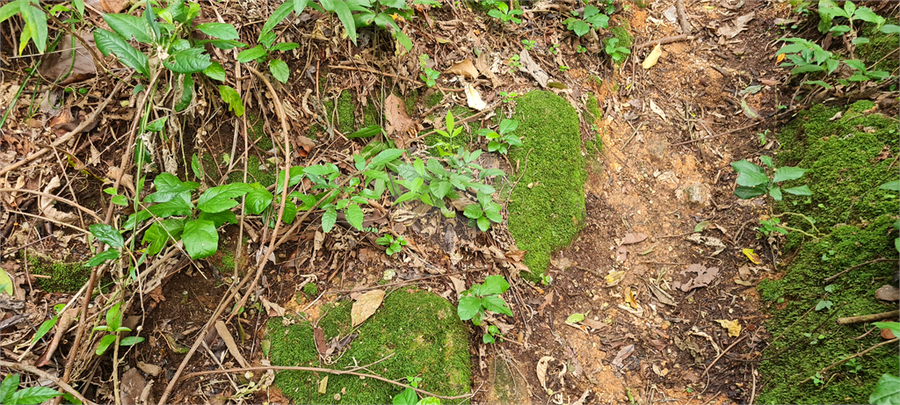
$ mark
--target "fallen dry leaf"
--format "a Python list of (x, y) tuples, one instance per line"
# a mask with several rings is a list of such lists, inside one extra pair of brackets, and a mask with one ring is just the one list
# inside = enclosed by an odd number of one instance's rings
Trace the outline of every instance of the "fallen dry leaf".
[(623, 361), (629, 357), (634, 351), (634, 344), (629, 345), (625, 346), (621, 349), (619, 351), (614, 359), (611, 363), (611, 365), (615, 366), (620, 369), (624, 366)]
[(474, 79), (478, 77), (479, 73), (473, 63), (470, 59), (466, 59), (459, 62), (454, 63), (451, 67), (446, 70), (445, 73), (452, 74), (461, 75), (469, 79)]
[(545, 356), (540, 358), (538, 363), (536, 367), (536, 372), (538, 380), (544, 390), (547, 391), (546, 382), (546, 378), (548, 366), (550, 361), (555, 360), (555, 358), (550, 356)]
[(689, 235), (686, 239), (697, 244), (701, 244), (715, 249), (711, 255), (715, 256), (717, 255), (726, 249), (726, 247), (723, 242), (719, 239), (714, 237), (704, 236), (696, 233)]
[(649, 106), (652, 112), (653, 112), (660, 116), (664, 121), (668, 122), (668, 120), (665, 114), (661, 108), (655, 104), (655, 102), (651, 99), (649, 99)]
[(728, 330), (728, 335), (731, 337), (737, 337), (740, 333), (742, 328), (737, 320), (716, 320), (722, 327)]
[(530, 74), (543, 88), (547, 88), (549, 76), (531, 57), (527, 49), (523, 49), (519, 54), (521, 66), (518, 70), (523, 70)]
[(876, 290), (875, 297), (877, 299), (885, 301), (896, 301), (900, 300), (900, 290), (898, 290), (897, 286), (891, 285), (884, 285)]
[(472, 85), (467, 83), (464, 88), (465, 93), (467, 98), (467, 104), (469, 107), (479, 111), (481, 111), (487, 108), (487, 104), (483, 101), (480, 94), (476, 88)]
[[(63, 223), (72, 224), (78, 221), (78, 216), (72, 213), (63, 212), (56, 209), (53, 204), (56, 201), (52, 198), (41, 196), (39, 198), (39, 208), (42, 213), (49, 218)], [(61, 185), (59, 176), (54, 176), (43, 190), (44, 193), (52, 195), (54, 190)]]
[(384, 101), (385, 116), (387, 123), (385, 128), (388, 135), (398, 134), (393, 138), (397, 144), (396, 146), (401, 149), (406, 149), (406, 139), (408, 131), (415, 129), (415, 124), (406, 111), (406, 106), (400, 98), (391, 93)]
[(643, 241), (647, 239), (648, 235), (641, 233), (627, 233), (622, 242), (623, 245), (628, 245), (638, 243)]
[(671, 306), (677, 306), (677, 303), (672, 296), (665, 291), (660, 287), (653, 284), (649, 284), (649, 288), (656, 298), (663, 304)]
[(616, 250), (616, 260), (621, 263), (624, 263), (626, 260), (628, 251), (626, 250), (628, 249), (623, 246), (619, 246)]
[(618, 285), (624, 278), (626, 272), (622, 271), (612, 270), (605, 278), (606, 283), (605, 287), (610, 287)]
[(657, 44), (650, 53), (645, 59), (642, 64), (642, 67), (646, 70), (652, 67), (658, 62), (659, 58), (662, 54), (661, 45)]
[(719, 271), (719, 267), (712, 267), (708, 268), (700, 264), (691, 264), (686, 270), (681, 272), (681, 274), (685, 274), (689, 272), (694, 272), (698, 274), (694, 279), (690, 280), (685, 283), (673, 282), (673, 287), (680, 288), (683, 292), (687, 292), (692, 289), (695, 288), (708, 286), (715, 278)]
[(629, 303), (632, 307), (633, 308), (637, 309), (638, 305), (634, 297), (634, 292), (629, 288), (631, 287), (626, 287), (624, 292), (625, 298), (624, 296), (625, 301)]
[(385, 293), (383, 290), (374, 290), (361, 295), (351, 308), (351, 316), (352, 326), (355, 327), (363, 322), (376, 312), (377, 309), (381, 306)]
[(723, 36), (730, 39), (736, 36), (747, 28), (747, 23), (751, 21), (755, 16), (755, 12), (750, 13), (737, 17), (734, 21), (734, 25), (730, 26), (726, 25), (718, 28), (717, 35)]
[(755, 254), (753, 249), (744, 248), (746, 249), (742, 249), (742, 253), (753, 263), (756, 264), (760, 264), (760, 259), (759, 255)]
[(218, 334), (224, 341), (229, 352), (238, 362), (241, 366), (245, 368), (249, 367), (249, 364), (242, 355), (230, 332), (224, 322), (220, 320), (215, 323), (215, 328)]

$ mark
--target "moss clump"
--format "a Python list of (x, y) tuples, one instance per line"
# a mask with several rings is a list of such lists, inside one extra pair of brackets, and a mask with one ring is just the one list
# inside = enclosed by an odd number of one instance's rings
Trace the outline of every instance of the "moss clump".
[(375, 103), (370, 99), (368, 104), (364, 108), (363, 122), (363, 126), (366, 127), (374, 125), (381, 125), (382, 120), (382, 116), (375, 105)]
[(581, 143), (578, 117), (574, 108), (562, 98), (550, 92), (542, 91), (533, 91), (517, 99), (517, 108), (514, 118), (520, 122), (515, 135), (523, 138), (523, 147), (510, 150), (510, 161), (526, 170), (513, 191), (508, 205), (509, 217), (509, 229), (519, 248), (527, 251), (524, 262), (532, 272), (539, 275), (545, 273), (552, 252), (569, 244), (577, 234), (583, 224), (585, 205), (583, 186), (586, 177), (584, 160), (581, 155)]
[(628, 31), (627, 26), (617, 26), (610, 29), (610, 31), (615, 37), (619, 39), (618, 46), (629, 48), (633, 45), (633, 37)]
[[(894, 234), (889, 234), (895, 218), (885, 215), (865, 227), (843, 226), (834, 229), (832, 233), (818, 242), (804, 245), (782, 280), (760, 283), (760, 297), (774, 308), (781, 298), (783, 308), (775, 311), (766, 326), (773, 336), (783, 335), (766, 349), (760, 369), (768, 383), (758, 399), (759, 403), (779, 404), (786, 403), (867, 403), (873, 387), (883, 373), (897, 373), (897, 345), (884, 346), (855, 361), (866, 366), (857, 370), (851, 363), (832, 370), (820, 378), (828, 384), (799, 383), (834, 362), (872, 346), (882, 341), (878, 333), (872, 333), (858, 340), (852, 340), (865, 334), (873, 326), (866, 324), (836, 325), (835, 318), (884, 312), (897, 307), (876, 301), (874, 291), (883, 284), (889, 284), (896, 269), (896, 262), (875, 263), (855, 269), (833, 281), (833, 287), (824, 286), (821, 280), (847, 268), (880, 257), (896, 258), (897, 254), (893, 247)], [(810, 312), (821, 300), (832, 302), (831, 308)]]
[[(863, 60), (868, 67), (875, 62), (875, 67), (869, 70), (880, 70), (891, 72), (897, 69), (900, 62), (896, 56), (889, 57), (888, 53), (896, 51), (900, 45), (900, 37), (896, 34), (886, 34), (882, 32), (873, 24), (865, 23), (860, 37), (868, 38), (870, 42), (865, 44), (861, 44), (857, 46), (856, 53), (857, 58)], [(897, 20), (895, 15), (893, 18), (888, 18), (889, 21), (893, 19), (895, 25)]]
[(354, 113), (355, 107), (355, 103), (353, 99), (353, 94), (348, 90), (344, 90), (341, 94), (337, 102), (338, 128), (342, 133), (347, 134), (354, 132), (355, 122)]
[[(896, 214), (898, 209), (897, 192), (877, 189), (881, 185), (897, 178), (897, 169), (891, 167), (892, 157), (900, 153), (897, 142), (898, 132), (896, 120), (877, 114), (863, 113), (875, 105), (868, 101), (861, 101), (852, 105), (849, 109), (837, 107), (832, 108), (816, 105), (808, 111), (803, 112), (786, 127), (778, 137), (782, 148), (777, 157), (778, 166), (797, 166), (808, 170), (803, 178), (784, 184), (784, 188), (807, 184), (814, 193), (808, 198), (789, 196), (776, 207), (781, 211), (801, 211), (815, 219), (817, 227), (821, 230), (840, 224), (854, 224), (865, 223), (885, 214)], [(807, 224), (795, 220), (792, 226), (809, 228)], [(843, 118), (830, 121), (838, 112), (843, 112)]]
[(33, 274), (38, 275), (49, 276), (49, 278), (36, 278), (36, 284), (41, 290), (52, 293), (56, 292), (71, 293), (77, 292), (88, 280), (92, 269), (84, 267), (84, 262), (75, 262), (69, 263), (42, 259), (34, 255), (29, 255), (28, 260), (30, 267), (29, 271)]
[(313, 297), (317, 295), (318, 293), (318, 288), (316, 284), (314, 283), (307, 283), (303, 288), (303, 292), (308, 296)]
[(440, 103), (443, 99), (443, 94), (438, 91), (428, 90), (432, 92), (429, 96), (426, 92), (425, 108), (431, 108)]
[[(382, 307), (355, 331), (351, 327), (350, 311), (352, 303), (348, 301), (342, 302), (331, 308), (318, 324), (327, 339), (352, 333), (358, 334), (344, 354), (332, 365), (319, 364), (311, 325), (307, 322), (284, 327), (280, 318), (272, 318), (268, 324), (267, 331), (271, 344), (271, 360), (274, 365), (294, 365), (324, 367), (340, 370), (377, 361), (387, 356), (392, 356), (370, 368), (370, 372), (394, 380), (403, 380), (410, 375), (423, 378), (418, 387), (442, 395), (460, 395), (470, 391), (470, 367), (467, 331), (451, 303), (432, 293), (405, 288), (387, 295)], [(337, 403), (356, 404), (391, 403), (393, 397), (403, 391), (399, 387), (371, 379), (363, 379), (348, 375), (329, 375), (326, 394), (317, 394), (318, 383), (326, 375), (295, 371), (286, 371), (278, 373), (275, 382), (284, 394), (298, 403)]]
[[(247, 183), (259, 182), (262, 186), (267, 187), (275, 183), (275, 177), (269, 171), (268, 165), (262, 165), (258, 157), (254, 155), (248, 157), (247, 170)], [(240, 171), (234, 171), (228, 175), (228, 183), (243, 182), (243, 173)]]
[(271, 139), (266, 134), (264, 128), (264, 121), (258, 116), (248, 113), (248, 123), (250, 123), (249, 133), (251, 142), (255, 143), (258, 148), (265, 151), (271, 150), (274, 146)]

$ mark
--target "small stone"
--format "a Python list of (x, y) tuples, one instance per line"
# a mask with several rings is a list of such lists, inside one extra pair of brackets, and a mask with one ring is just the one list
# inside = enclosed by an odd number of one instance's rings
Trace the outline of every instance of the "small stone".
[(891, 285), (885, 285), (876, 290), (875, 297), (880, 300), (887, 301), (900, 301), (900, 290), (898, 287)]
[(711, 190), (709, 186), (703, 183), (693, 182), (678, 188), (676, 192), (676, 196), (679, 200), (699, 208), (706, 208), (710, 206), (711, 202)]

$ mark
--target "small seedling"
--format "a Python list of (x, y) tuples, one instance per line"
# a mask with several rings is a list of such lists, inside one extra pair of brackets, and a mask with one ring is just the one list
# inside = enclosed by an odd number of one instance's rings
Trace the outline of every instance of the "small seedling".
[(502, 23), (507, 23), (512, 22), (516, 24), (520, 24), (522, 19), (515, 17), (523, 15), (523, 11), (519, 9), (513, 9), (511, 10), (507, 4), (503, 2), (496, 2), (496, 8), (488, 11), (488, 15), (489, 15), (502, 21)]
[(619, 46), (620, 41), (617, 37), (612, 37), (604, 40), (605, 46), (605, 51), (611, 58), (615, 64), (619, 65), (623, 63), (631, 52), (627, 47)]
[(484, 136), (489, 140), (488, 147), (488, 152), (498, 152), (505, 155), (508, 151), (508, 146), (523, 146), (520, 138), (512, 134), (518, 128), (518, 121), (509, 119), (503, 119), (498, 127), (499, 133), (489, 128), (483, 128), (476, 131), (476, 135)]
[(525, 39), (523, 39), (522, 42), (526, 49), (529, 50), (533, 49), (536, 44), (536, 41)]
[(503, 102), (506, 103), (515, 98), (519, 95), (515, 92), (506, 92), (502, 91), (498, 94), (503, 98)]
[(600, 10), (596, 7), (592, 5), (587, 5), (584, 9), (582, 16), (578, 18), (577, 13), (573, 13), (577, 17), (569, 17), (562, 22), (566, 25), (568, 30), (572, 31), (579, 37), (583, 36), (591, 30), (597, 30), (601, 28), (608, 29), (609, 18), (606, 14), (600, 13)]
[[(18, 390), (20, 377), (19, 374), (10, 374), (5, 377), (0, 385), (0, 403), (5, 404), (39, 404), (50, 399), (63, 395), (63, 393), (48, 387), (36, 386)], [(65, 394), (66, 403), (81, 403), (79, 402), (68, 402), (76, 399), (69, 394)]]
[(774, 171), (774, 175), (770, 178), (767, 174), (767, 170), (746, 160), (737, 161), (732, 163), (732, 167), (739, 175), (736, 181), (738, 186), (734, 191), (735, 195), (742, 199), (748, 199), (767, 194), (777, 201), (782, 201), (782, 192), (800, 196), (807, 196), (812, 195), (812, 191), (806, 185), (784, 189), (779, 188), (776, 184), (784, 181), (793, 180), (801, 178), (807, 169), (785, 166), (776, 169), (770, 156), (761, 156), (760, 160), (765, 164), (769, 171)]
[(521, 63), (519, 62), (520, 58), (519, 55), (514, 55), (509, 58), (508, 64), (510, 67), (509, 73), (510, 75), (514, 74), (514, 72), (522, 67)]
[(386, 234), (378, 239), (377, 238), (376, 243), (383, 246), (386, 246), (386, 254), (390, 256), (401, 251), (403, 246), (407, 245), (408, 243), (402, 235), (398, 235), (396, 239), (390, 234)]
[(407, 381), (412, 388), (407, 387), (399, 394), (395, 396), (392, 401), (392, 405), (440, 405), (440, 400), (435, 397), (425, 397), (420, 400), (416, 392), (413, 388), (418, 388), (418, 383), (422, 381), (422, 378), (418, 377), (411, 377), (407, 376)]
[(551, 54), (557, 54), (559, 49), (559, 44), (557, 43), (553, 43), (548, 50)]
[(487, 277), (483, 284), (475, 284), (470, 289), (463, 292), (459, 302), (458, 311), (458, 315), (462, 321), (471, 320), (476, 326), (480, 326), (485, 315), (485, 311), (490, 311), (505, 314), (509, 316), (513, 316), (511, 311), (506, 302), (499, 295), (505, 292), (510, 287), (503, 276), (497, 275), (493, 275)]
[(485, 232), (490, 228), (491, 222), (499, 223), (503, 221), (500, 212), (502, 208), (499, 204), (493, 202), (490, 195), (485, 193), (477, 193), (478, 203), (474, 203), (467, 206), (464, 210), (464, 214), (469, 220), (469, 226), (477, 226), (481, 231)]
[(769, 130), (768, 129), (763, 132), (761, 132), (757, 133), (757, 137), (759, 142), (760, 142), (760, 146), (765, 146), (767, 142), (767, 135), (769, 134)]
[(559, 70), (562, 72), (565, 72), (569, 70), (569, 67), (567, 66), (559, 66)]
[(776, 232), (787, 235), (789, 231), (780, 225), (780, 218), (772, 218), (770, 219), (763, 219), (759, 220), (760, 226), (758, 230), (765, 236), (768, 237), (772, 232)]
[(445, 139), (438, 142), (436, 146), (440, 156), (447, 156), (452, 154), (448, 149), (452, 143), (452, 140), (462, 133), (463, 128), (462, 126), (456, 127), (454, 117), (451, 111), (448, 111), (445, 121), (445, 130), (436, 129), (435, 132), (440, 135)]
[(430, 58), (427, 54), (423, 54), (419, 56), (420, 66), (423, 72), (420, 77), (426, 84), (428, 88), (430, 88), (436, 85), (436, 80), (439, 76), (440, 72), (426, 67), (427, 63)]
[(576, 53), (584, 53), (588, 50), (583, 46), (579, 45), (576, 49)]

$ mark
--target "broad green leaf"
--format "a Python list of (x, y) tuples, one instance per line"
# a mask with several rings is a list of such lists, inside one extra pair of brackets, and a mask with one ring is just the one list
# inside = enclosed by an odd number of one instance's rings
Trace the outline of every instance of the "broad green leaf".
[(586, 22), (579, 19), (573, 19), (567, 24), (567, 28), (572, 31), (579, 37), (581, 37), (587, 33), (591, 29), (590, 25)]
[[(48, 39), (47, 16), (37, 3), (21, 2), (21, 15), (26, 25), (22, 33), (29, 32), (28, 36), (34, 43), (39, 53), (45, 52)], [(21, 54), (27, 42), (23, 40), (20, 44), (19, 54)]]
[(734, 190), (734, 194), (739, 198), (744, 199), (748, 199), (756, 197), (761, 195), (766, 194), (767, 190), (763, 186), (755, 187), (738, 187)]
[[(12, 1), (0, 6), (0, 24), (15, 15), (21, 13), (21, 7), (23, 4), (27, 5), (27, 0), (20, 0), (16, 1)], [(4, 397), (0, 396), (0, 402), (4, 401)]]
[(304, 10), (308, 2), (308, 0), (292, 0), (293, 6), (293, 10), (298, 17)]
[(438, 199), (442, 199), (452, 190), (453, 186), (449, 181), (432, 181), (429, 186), (432, 194)]
[(776, 169), (774, 176), (773, 182), (778, 183), (783, 181), (799, 179), (808, 170), (800, 168), (787, 166)]
[(487, 169), (485, 170), (480, 172), (478, 177), (481, 179), (494, 176), (505, 176), (506, 174), (505, 172), (500, 169)]
[(501, 294), (510, 288), (510, 285), (506, 282), (505, 277), (498, 275), (487, 276), (483, 285), (483, 294)]
[(289, 77), (290, 72), (289, 68), (285, 62), (279, 59), (274, 59), (269, 61), (269, 69), (271, 73), (278, 81), (282, 83), (286, 83)]
[(874, 322), (873, 325), (881, 329), (889, 329), (895, 336), (900, 336), (900, 322)]
[(32, 339), (32, 344), (37, 343), (41, 338), (47, 334), (52, 327), (56, 324), (58, 317), (54, 316), (52, 318), (43, 322), (37, 331)]
[(89, 228), (93, 236), (98, 240), (105, 243), (114, 248), (119, 248), (124, 247), (124, 240), (120, 232), (109, 225), (103, 224), (92, 224)]
[(131, 346), (135, 344), (137, 344), (144, 341), (146, 339), (143, 337), (138, 337), (130, 336), (128, 337), (122, 338), (120, 341), (120, 346)]
[(507, 119), (503, 119), (499, 126), (499, 133), (501, 136), (514, 131), (517, 129), (519, 122), (516, 120)]
[(490, 219), (485, 216), (483, 216), (476, 219), (476, 224), (479, 229), (483, 232), (486, 232), (490, 227)]
[(866, 70), (864, 63), (862, 61), (855, 59), (846, 59), (842, 61), (848, 66), (856, 70), (860, 71), (865, 72)]
[(347, 220), (352, 226), (358, 230), (362, 230), (362, 227), (364, 218), (364, 214), (360, 206), (354, 203), (350, 203), (345, 211), (345, 216)]
[(496, 295), (490, 295), (482, 298), (482, 303), (485, 309), (493, 312), (507, 314), (505, 315), (512, 316), (512, 313), (506, 302), (500, 297)]
[[(299, 183), (303, 179), (305, 172), (304, 167), (300, 166), (294, 166), (289, 169), (288, 187), (292, 187)], [(280, 171), (277, 176), (277, 180), (276, 193), (280, 194), (283, 189), (282, 188), (284, 181), (284, 172)]]
[[(8, 273), (0, 267), (0, 292), (4, 292), (10, 297), (14, 296), (14, 286), (12, 281)], [(2, 400), (2, 397), (0, 397), (0, 400)]]
[(263, 26), (260, 34), (260, 38), (264, 35), (270, 32), (273, 28), (284, 20), (295, 8), (294, 2), (290, 1), (286, 1), (280, 6), (270, 15), (268, 19)]
[(383, 129), (378, 125), (371, 125), (361, 129), (351, 134), (346, 136), (349, 139), (365, 137), (372, 137), (381, 133)]
[(270, 206), (274, 198), (273, 194), (257, 183), (250, 185), (254, 188), (246, 195), (245, 205), (245, 211), (252, 214), (257, 215), (261, 213)]
[(185, 222), (182, 238), (186, 250), (192, 259), (198, 259), (210, 256), (216, 253), (218, 246), (218, 235), (215, 227), (212, 221), (204, 220), (194, 220)]
[(457, 313), (461, 320), (465, 321), (473, 318), (481, 309), (481, 300), (482, 299), (470, 296), (460, 297)]
[(776, 187), (772, 187), (769, 191), (769, 195), (772, 196), (775, 201), (781, 201), (783, 197), (782, 194), (780, 187), (774, 186)]
[(395, 405), (416, 405), (418, 398), (417, 392), (410, 388), (406, 388), (405, 390), (393, 397), (392, 404)]
[(113, 249), (109, 249), (97, 254), (85, 263), (84, 267), (95, 267), (100, 265), (109, 260), (114, 260), (120, 258), (120, 251)]
[(572, 324), (581, 322), (585, 319), (585, 315), (582, 313), (574, 313), (567, 317), (567, 318), (565, 322), (568, 323)]
[(831, 309), (833, 306), (833, 302), (828, 300), (820, 300), (817, 304), (815, 308), (815, 311), (819, 311), (823, 309)]
[(169, 241), (178, 239), (182, 234), (185, 220), (169, 218), (164, 220), (153, 223), (145, 232), (142, 241), (145, 244), (150, 243), (145, 252), (150, 255), (156, 255), (164, 248)]
[(297, 215), (298, 209), (296, 205), (291, 201), (286, 201), (285, 204), (283, 214), (282, 221), (287, 224), (292, 224)]
[(101, 339), (95, 352), (99, 356), (104, 354), (110, 345), (114, 343), (116, 338), (115, 334), (109, 334), (104, 336)]
[(479, 205), (474, 203), (465, 207), (463, 214), (468, 218), (475, 219), (479, 218), (483, 216), (483, 211)]
[(237, 219), (236, 215), (231, 211), (227, 210), (222, 212), (214, 213), (202, 212), (196, 217), (200, 220), (205, 220), (212, 221), (215, 227), (218, 228), (226, 223), (237, 224)]
[(146, 129), (144, 129), (148, 132), (159, 132), (163, 130), (168, 117), (169, 116), (164, 116), (157, 119), (147, 124)]
[(48, 400), (62, 395), (62, 393), (48, 387), (37, 386), (33, 386), (18, 391), (13, 394), (10, 404), (39, 404)]
[(233, 25), (224, 23), (212, 22), (197, 25), (195, 28), (203, 33), (216, 38), (228, 40), (235, 40), (239, 39), (239, 34)]
[(320, 0), (320, 3), (326, 11), (334, 12), (336, 14), (346, 30), (349, 37), (355, 46), (357, 42), (357, 35), (355, 21), (348, 5), (345, 1), (339, 0)]
[(235, 48), (244, 48), (248, 46), (240, 41), (232, 40), (212, 39), (210, 40), (202, 40), (197, 42), (195, 46), (202, 46), (206, 44), (210, 44), (220, 49), (229, 50)]
[(763, 155), (764, 156), (760, 156), (760, 160), (767, 166), (771, 168), (774, 167), (774, 164), (771, 157)]
[(122, 302), (118, 302), (109, 309), (106, 313), (106, 323), (110, 330), (114, 330), (118, 329), (121, 323), (122, 315), (120, 311), (121, 306)]
[(798, 66), (791, 70), (791, 75), (798, 75), (803, 73), (814, 72), (820, 72), (825, 71), (824, 67), (813, 64), (808, 64), (806, 65)]
[(179, 198), (176, 198), (169, 201), (148, 207), (147, 211), (155, 216), (164, 218), (173, 216), (186, 215), (191, 214), (193, 207), (190, 203)]
[(795, 187), (783, 189), (784, 192), (795, 195), (804, 196), (808, 196), (813, 194), (812, 189), (811, 191), (807, 185)]
[(189, 203), (190, 199), (190, 192), (200, 186), (195, 182), (183, 182), (173, 175), (163, 172), (158, 175), (154, 180), (154, 185), (156, 192), (147, 196), (144, 201), (150, 203), (154, 202), (159, 203), (170, 201), (178, 197), (183, 201)]
[(256, 60), (256, 59), (266, 55), (266, 49), (262, 45), (258, 45), (254, 47), (240, 52), (237, 59), (241, 63), (247, 63)]
[(305, 168), (305, 173), (318, 176), (324, 176), (330, 174), (335, 173), (337, 170), (336, 166), (316, 165), (312, 165)]
[(322, 219), (322, 223), (323, 231), (326, 233), (330, 232), (333, 227), (335, 223), (337, 218), (337, 212), (333, 207), (326, 210), (323, 215)]
[(900, 26), (893, 24), (884, 24), (880, 29), (881, 32), (888, 34), (895, 34), (900, 33)]
[(485, 210), (485, 217), (492, 221), (496, 223), (501, 223), (503, 219), (500, 213), (500, 208), (499, 204), (491, 203), (491, 207)]
[(400, 157), (406, 151), (401, 149), (388, 149), (381, 152), (371, 160), (370, 167), (375, 167), (384, 165), (393, 161)]
[(299, 47), (299, 44), (291, 42), (282, 42), (284, 43), (280, 43), (273, 45), (270, 49), (270, 51), (287, 51), (295, 49)]
[(767, 184), (769, 180), (765, 173), (751, 172), (741, 172), (737, 178), (736, 182), (740, 186), (753, 187), (761, 185)]
[(801, 84), (817, 85), (827, 89), (833, 89), (833, 86), (821, 80), (816, 80), (812, 81), (805, 81)]
[(6, 377), (0, 384), (0, 403), (12, 403), (11, 398), (13, 394), (18, 387), (20, 378), (19, 374), (13, 374), (9, 373)]
[(177, 73), (188, 74), (202, 71), (211, 65), (210, 56), (201, 48), (188, 48), (174, 53), (164, 61), (164, 65), (170, 70)]
[(187, 108), (190, 104), (193, 98), (193, 87), (194, 83), (193, 80), (192, 75), (182, 75), (183, 79), (183, 84), (181, 96), (178, 102), (174, 107), (175, 111), (178, 112), (182, 111)]
[(147, 77), (150, 77), (149, 63), (146, 55), (134, 48), (124, 40), (124, 38), (117, 34), (109, 31), (97, 28), (94, 32), (94, 37), (97, 48), (106, 56), (112, 53), (125, 65), (133, 69)]
[(133, 38), (139, 42), (146, 44), (151, 44), (155, 41), (146, 21), (140, 17), (134, 16), (127, 14), (110, 14), (108, 13), (101, 16), (114, 31), (122, 36), (127, 40)]
[(762, 173), (766, 172), (760, 167), (744, 159), (739, 161), (733, 162), (732, 161), (731, 165), (735, 171), (735, 172), (740, 173), (749, 172)]
[(224, 85), (219, 85), (219, 91), (220, 95), (223, 101), (229, 104), (229, 110), (235, 112), (236, 117), (241, 117), (244, 113), (244, 109), (241, 97), (232, 87)]
[(900, 191), (900, 180), (894, 180), (879, 186), (879, 189), (889, 190), (896, 191)]
[(859, 7), (854, 14), (854, 18), (858, 19), (875, 24), (879, 26), (883, 24), (886, 21), (885, 18), (878, 15), (871, 9), (867, 7)]
[(242, 183), (234, 183), (221, 186), (210, 188), (200, 196), (197, 206), (200, 210), (211, 213), (220, 212), (232, 208), (239, 204), (233, 198), (242, 196), (253, 190), (252, 186)]
[(894, 405), (900, 403), (900, 377), (885, 373), (876, 384), (874, 389), (869, 398), (869, 403), (876, 405)]
[(192, 171), (195, 176), (198, 180), (202, 180), (204, 176), (204, 170), (202, 164), (200, 163), (198, 155), (196, 153), (192, 155), (191, 166)]
[(206, 76), (219, 81), (224, 81), (226, 78), (226, 73), (223, 67), (217, 62), (213, 61), (210, 65), (203, 70), (203, 72)]

